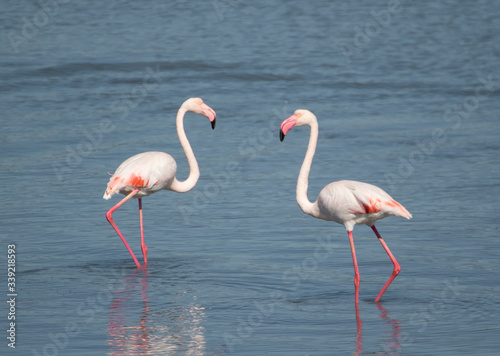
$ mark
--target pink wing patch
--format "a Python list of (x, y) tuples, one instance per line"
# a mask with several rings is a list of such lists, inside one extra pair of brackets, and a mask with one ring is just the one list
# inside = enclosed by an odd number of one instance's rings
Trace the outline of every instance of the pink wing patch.
[(149, 179), (146, 183), (143, 178), (132, 173), (126, 182), (126, 184), (131, 186), (134, 187), (144, 187), (148, 185), (149, 181)]
[(108, 186), (108, 190), (111, 191), (116, 187), (122, 185), (131, 186), (129, 187), (138, 188), (143, 188), (148, 186), (149, 182), (149, 180), (145, 182), (143, 178), (132, 173), (129, 177), (128, 179), (124, 179), (123, 177), (117, 176), (112, 179), (109, 183)]
[(114, 187), (120, 183), (123, 179), (121, 177), (117, 176), (114, 177), (114, 178), (110, 180), (107, 187), (107, 191), (112, 191)]
[(392, 208), (393, 208), (392, 211), (393, 214), (401, 217), (409, 219), (413, 217), (412, 216), (411, 213), (406, 210), (403, 206), (396, 201), (394, 200), (390, 200), (392, 201), (388, 201), (384, 203)]
[(369, 205), (362, 203), (364, 209), (366, 214), (369, 214), (378, 212), (381, 210), (380, 201), (381, 203), (380, 199), (372, 200), (374, 199), (369, 199)]
[(364, 210), (353, 210), (352, 212), (356, 214), (367, 214), (376, 213), (381, 211), (381, 200), (379, 199), (369, 199), (369, 200), (368, 204), (364, 202), (359, 201), (359, 202)]
[(385, 204), (391, 207), (396, 208), (402, 208), (402, 207), (399, 203), (394, 200), (389, 201), (385, 202)]
[[(381, 201), (381, 200), (377, 198), (375, 199), (369, 199), (369, 203), (367, 204), (363, 202), (359, 202), (363, 209), (357, 210), (352, 210), (353, 213), (358, 214), (368, 214), (381, 212), (383, 210), (392, 214), (399, 215), (406, 217), (408, 216), (411, 217), (411, 214), (400, 204), (394, 200)], [(396, 209), (396, 211), (393, 210)]]

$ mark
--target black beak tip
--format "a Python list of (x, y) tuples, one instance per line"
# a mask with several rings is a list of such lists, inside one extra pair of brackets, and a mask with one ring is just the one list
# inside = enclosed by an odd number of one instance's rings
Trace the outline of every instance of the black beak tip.
[(214, 119), (211, 123), (212, 130), (213, 129), (215, 129), (216, 124), (216, 120), (214, 117)]
[(282, 130), (280, 128), (280, 141), (282, 142), (284, 140), (285, 136)]

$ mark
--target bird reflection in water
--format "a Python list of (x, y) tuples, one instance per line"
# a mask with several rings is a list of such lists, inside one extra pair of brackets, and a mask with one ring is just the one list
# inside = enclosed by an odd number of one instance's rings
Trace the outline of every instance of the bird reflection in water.
[(362, 321), (360, 317), (359, 307), (358, 302), (357, 303), (358, 298), (356, 298), (355, 308), (356, 310), (356, 330), (357, 328), (356, 335), (356, 351), (355, 355), (357, 356), (361, 353), (362, 349)]
[(112, 291), (112, 299), (109, 314), (108, 344), (110, 348), (109, 354), (114, 356), (162, 354), (168, 355), (180, 352), (192, 356), (205, 354), (205, 330), (201, 323), (206, 319), (203, 307), (193, 302), (178, 304), (179, 300), (167, 302), (174, 306), (165, 310), (159, 310), (157, 302), (150, 302), (148, 296), (148, 272), (142, 269), (136, 271), (132, 274), (124, 277), (122, 288)]
[[(390, 327), (390, 331), (385, 333), (390, 334), (390, 340), (387, 340), (382, 343), (383, 353), (390, 355), (397, 355), (401, 350), (401, 346), (399, 340), (400, 331), (401, 327), (399, 319), (389, 318), (389, 310), (383, 307), (381, 303), (376, 302), (377, 307), (381, 313), (380, 315), (381, 319), (385, 321)], [(362, 352), (363, 347), (362, 342), (362, 326), (363, 324), (360, 316), (359, 305), (356, 301), (355, 305), (356, 327), (356, 351), (352, 355), (359, 356)]]
[(401, 327), (399, 319), (394, 319), (389, 317), (389, 311), (385, 308), (378, 301), (377, 306), (381, 313), (380, 316), (391, 328), (391, 331), (387, 333), (391, 335), (391, 340), (384, 342), (383, 346), (385, 352), (389, 355), (394, 355), (398, 354), (401, 350), (400, 337)]

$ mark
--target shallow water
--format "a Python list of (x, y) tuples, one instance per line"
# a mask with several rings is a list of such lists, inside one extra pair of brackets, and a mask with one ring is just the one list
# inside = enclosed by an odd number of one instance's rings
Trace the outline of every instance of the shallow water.
[[(16, 352), (21, 355), (332, 355), (377, 353), (391, 355), (497, 355), (499, 346), (499, 226), (495, 207), (500, 191), (499, 132), (499, 4), (492, 1), (402, 2), (397, 6), (373, 1), (309, 3), (290, 1), (279, 3), (216, 0), (211, 2), (85, 2), (2, 2), (1, 22), (1, 176), (7, 190), (3, 195), (1, 241), (6, 255), (8, 244), (16, 244)], [(355, 313), (352, 261), (344, 227), (305, 216), (295, 202), (296, 179), (307, 144), (308, 130), (297, 128), (281, 144), (278, 137), (279, 124), (297, 108), (308, 108), (317, 115), (320, 127), (318, 147), (310, 174), (309, 197), (313, 200), (323, 186), (334, 180), (353, 179), (373, 183), (385, 189), (414, 215), (413, 220), (385, 219), (376, 225), (403, 268), (378, 305), (372, 302), (392, 271), (391, 263), (370, 229), (360, 225), (353, 230), (361, 276), (359, 315)], [(126, 158), (141, 151), (164, 150), (177, 159), (179, 179), (188, 176), (187, 163), (176, 136), (174, 118), (179, 105), (190, 96), (201, 96), (217, 113), (217, 128), (212, 132), (209, 123), (189, 114), (184, 125), (200, 165), (201, 177), (195, 189), (183, 195), (165, 191), (144, 199), (145, 232), (149, 261), (148, 271), (136, 270), (132, 260), (103, 215), (119, 199), (101, 200), (110, 173)], [(115, 213), (115, 220), (139, 258), (140, 242), (136, 201), (130, 201)], [(8, 310), (4, 303), (3, 326), (8, 329)], [(5, 337), (0, 349), (9, 349)], [(1, 281), (7, 291), (6, 272)]]

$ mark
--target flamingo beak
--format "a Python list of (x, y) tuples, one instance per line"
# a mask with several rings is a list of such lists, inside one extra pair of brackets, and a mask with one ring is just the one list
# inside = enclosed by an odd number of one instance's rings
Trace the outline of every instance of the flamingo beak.
[(290, 129), (296, 125), (298, 117), (297, 115), (292, 115), (292, 116), (282, 122), (280, 128), (280, 141), (283, 141), (285, 136)]
[(215, 129), (216, 121), (216, 114), (214, 110), (207, 105), (203, 103), (202, 105), (201, 103), (201, 108), (203, 115), (207, 117), (211, 123), (212, 129)]

